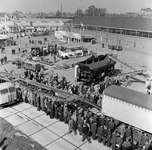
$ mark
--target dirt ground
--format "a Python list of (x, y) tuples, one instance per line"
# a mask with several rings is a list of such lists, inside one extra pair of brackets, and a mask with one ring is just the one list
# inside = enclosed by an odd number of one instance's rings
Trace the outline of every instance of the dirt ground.
[(47, 150), (41, 146), (41, 145), (34, 141), (26, 135), (24, 134), (20, 131), (14, 128), (13, 125), (12, 125), (8, 122), (2, 118), (0, 116), (0, 150)]

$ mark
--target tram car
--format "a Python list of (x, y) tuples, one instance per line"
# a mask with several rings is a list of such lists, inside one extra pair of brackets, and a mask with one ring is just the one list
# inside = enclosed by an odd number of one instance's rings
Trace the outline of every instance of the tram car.
[(79, 82), (89, 83), (94, 82), (104, 77), (112, 71), (114, 70), (114, 65), (115, 67), (116, 62), (109, 57), (109, 55), (105, 54), (107, 55), (102, 55), (94, 56), (94, 55), (87, 59), (83, 61), (76, 64), (75, 67), (75, 80)]
[(16, 89), (14, 85), (15, 84), (13, 84), (9, 82), (2, 82), (4, 83), (0, 83), (0, 106), (2, 106), (14, 103), (17, 101)]

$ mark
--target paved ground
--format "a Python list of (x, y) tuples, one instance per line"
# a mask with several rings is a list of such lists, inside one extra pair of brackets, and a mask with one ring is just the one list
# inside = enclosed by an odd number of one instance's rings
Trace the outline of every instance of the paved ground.
[[(124, 50), (120, 52), (114, 51), (113, 52), (118, 54), (118, 58), (123, 61), (136, 68), (136, 69), (140, 69), (147, 70), (151, 75), (152, 76), (152, 53), (149, 52), (144, 50), (144, 51), (134, 49), (134, 50), (126, 48), (124, 48)], [(69, 81), (74, 82), (74, 69), (64, 70), (58, 70), (46, 65), (47, 70), (45, 71), (48, 72), (51, 70), (53, 70), (56, 72), (60, 75), (65, 75)], [(143, 77), (137, 76), (135, 77), (139, 79), (141, 79), (132, 84), (129, 88), (134, 89), (135, 86), (137, 90), (145, 93), (145, 86), (144, 84), (145, 80)], [(92, 50), (99, 53), (105, 53), (108, 51), (107, 46), (106, 44), (105, 47), (106, 48), (101, 48), (101, 44), (96, 44), (92, 45), (90, 44), (86, 44), (85, 47), (87, 47)], [(8, 59), (8, 61), (11, 61), (19, 57), (19, 54), (13, 55), (11, 54), (11, 50), (15, 48), (17, 48), (20, 46), (16, 46), (12, 47), (6, 47), (6, 51), (4, 54), (0, 54), (1, 55), (7, 55)], [(28, 38), (26, 37), (24, 37), (20, 39), (22, 40), (18, 40), (18, 44), (20, 43), (22, 49), (25, 48), (30, 52), (30, 47), (37, 45), (38, 44), (28, 44)], [(5, 67), (8, 70), (15, 70), (15, 72), (21, 73), (24, 71), (21, 69), (17, 69), (17, 67), (9, 63), (8, 63), (4, 65), (0, 65), (0, 71), (3, 71)], [(122, 70), (122, 72), (131, 72), (131, 70), (118, 63), (116, 64), (116, 68)], [(57, 65), (65, 63), (65, 62), (68, 64), (75, 61), (76, 62), (79, 60), (73, 59), (70, 60), (58, 61)], [(50, 36), (45, 36), (48, 38), (48, 42), (51, 43), (54, 36), (52, 35)], [(45, 38), (43, 37), (39, 36), (41, 37), (35, 37), (31, 39), (37, 40), (41, 40)], [(49, 58), (49, 59), (53, 61), (53, 59), (50, 55)], [(55, 43), (60, 43), (55, 40), (54, 39)], [(27, 46), (24, 45), (27, 44)]]
[(83, 142), (81, 141), (82, 137), (77, 134), (78, 135), (70, 134), (68, 132), (68, 125), (65, 124), (55, 119), (51, 119), (47, 116), (46, 116), (44, 112), (40, 111), (37, 111), (37, 109), (29, 104), (24, 103), (20, 103), (20, 104), (0, 110), (0, 116), (9, 122), (16, 128), (20, 130), (27, 135), (49, 150), (93, 150), (91, 149), (99, 150), (103, 149), (104, 150), (108, 150), (108, 148), (102, 144), (97, 142), (98, 141), (92, 141), (92, 143), (88, 143), (87, 141)]

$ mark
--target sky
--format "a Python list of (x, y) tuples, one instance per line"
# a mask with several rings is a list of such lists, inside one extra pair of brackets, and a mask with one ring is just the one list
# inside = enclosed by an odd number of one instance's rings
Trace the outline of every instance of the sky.
[(32, 13), (39, 12), (56, 12), (56, 11), (61, 9), (61, 3), (62, 5), (62, 10), (68, 12), (76, 12), (77, 8), (79, 8), (83, 10), (85, 10), (89, 7), (87, 6), (95, 5), (95, 7), (100, 8), (107, 8), (109, 14), (110, 13), (116, 13), (135, 12), (140, 12), (140, 9), (149, 7), (152, 8), (152, 0), (0, 0), (0, 12), (6, 12), (11, 13), (17, 10), (25, 13), (32, 12)]

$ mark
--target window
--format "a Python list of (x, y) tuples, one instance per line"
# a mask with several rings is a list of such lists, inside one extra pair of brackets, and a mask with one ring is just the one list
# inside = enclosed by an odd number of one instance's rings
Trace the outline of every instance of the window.
[(8, 93), (8, 89), (4, 89), (0, 90), (1, 95), (4, 95)]
[(9, 87), (9, 92), (11, 93), (15, 92), (15, 87)]

